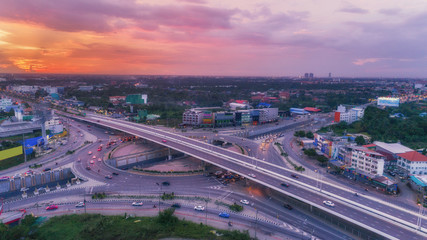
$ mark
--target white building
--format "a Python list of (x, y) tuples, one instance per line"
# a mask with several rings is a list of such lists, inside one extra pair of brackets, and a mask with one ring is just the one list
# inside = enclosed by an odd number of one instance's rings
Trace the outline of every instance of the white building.
[(197, 126), (202, 124), (203, 120), (203, 112), (199, 110), (189, 109), (190, 110), (186, 110), (183, 114), (183, 122), (182, 122), (184, 125)]
[(416, 151), (410, 151), (412, 152), (408, 152), (397, 154), (398, 158), (397, 159), (397, 167), (403, 170), (409, 175), (427, 175), (427, 156), (421, 154)]
[(231, 110), (235, 110), (239, 108), (240, 109), (249, 109), (249, 104), (232, 102), (232, 103), (229, 104), (229, 106)]
[(48, 128), (53, 134), (60, 133), (63, 131), (63, 125), (59, 118), (55, 117), (50, 120), (45, 122), (45, 126), (47, 130)]
[(262, 123), (272, 122), (277, 120), (278, 118), (278, 108), (266, 108), (262, 109), (259, 109), (259, 122)]
[(352, 147), (351, 156), (351, 166), (357, 170), (357, 172), (364, 173), (365, 175), (378, 176), (376, 175), (382, 176), (384, 169), (384, 163), (385, 157), (381, 154), (375, 151), (368, 149), (364, 147)]
[(92, 86), (79, 86), (78, 90), (81, 91), (87, 91), (88, 92), (93, 90), (95, 88)]
[(0, 111), (4, 111), (8, 105), (9, 106), (12, 105), (12, 99), (7, 98), (3, 98), (1, 99), (0, 100)]
[(39, 91), (39, 86), (32, 86), (24, 85), (21, 85), (17, 86), (10, 86), (9, 89), (10, 90), (17, 92), (26, 93), (35, 93), (38, 89)]
[(341, 105), (340, 104), (335, 112), (335, 122), (339, 122), (343, 121), (349, 123), (349, 124), (353, 122), (361, 119), (364, 115), (364, 108), (358, 107), (353, 107), (355, 108), (347, 109), (345, 106)]
[(397, 155), (401, 153), (409, 152), (413, 151), (413, 150), (400, 144), (401, 143), (387, 143), (376, 141), (372, 144), (375, 146), (375, 151), (376, 151), (382, 154), (386, 157), (385, 165), (385, 169), (392, 170), (396, 168), (397, 164), (397, 160), (398, 156)]

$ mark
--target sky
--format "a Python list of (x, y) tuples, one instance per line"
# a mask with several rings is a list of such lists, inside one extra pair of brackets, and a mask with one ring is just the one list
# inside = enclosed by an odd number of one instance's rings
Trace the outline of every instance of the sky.
[(362, 0), (354, 1), (332, 0), (165, 0), (150, 1), (139, 0), (0, 0), (0, 73), (19, 73), (26, 72), (49, 73), (107, 74), (195, 75), (248, 76), (299, 76), (311, 71), (315, 76), (352, 77), (427, 77), (427, 0)]

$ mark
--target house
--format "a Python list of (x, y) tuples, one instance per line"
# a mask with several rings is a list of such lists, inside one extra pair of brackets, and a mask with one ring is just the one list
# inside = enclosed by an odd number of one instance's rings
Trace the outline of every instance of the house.
[(424, 155), (415, 151), (412, 151), (408, 152), (397, 154), (397, 167), (402, 170), (408, 175), (427, 175), (427, 156)]

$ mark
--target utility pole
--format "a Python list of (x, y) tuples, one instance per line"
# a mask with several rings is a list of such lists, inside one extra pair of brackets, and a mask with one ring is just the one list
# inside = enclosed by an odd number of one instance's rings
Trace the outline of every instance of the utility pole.
[(161, 184), (160, 184), (156, 182), (156, 183), (159, 187), (158, 203), (158, 209), (159, 211), (158, 211), (160, 215), (160, 201), (161, 188)]
[(25, 141), (24, 134), (22, 134), (23, 144), (24, 159), (25, 162), (27, 162), (26, 152)]
[(256, 221), (255, 234), (255, 239), (257, 234), (257, 230), (258, 226), (257, 228), (258, 221), (258, 217), (257, 219), (258, 213), (258, 209), (256, 209)]
[(86, 193), (86, 189), (85, 191), (84, 194), (84, 203), (83, 201), (84, 205), (84, 209), (86, 215), (86, 201), (85, 197)]

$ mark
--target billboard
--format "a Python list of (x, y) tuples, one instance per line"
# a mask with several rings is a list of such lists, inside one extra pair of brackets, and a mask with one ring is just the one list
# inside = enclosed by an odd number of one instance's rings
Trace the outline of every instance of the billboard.
[(11, 148), (6, 150), (0, 151), (0, 161), (6, 159), (23, 154), (23, 150), (22, 146), (18, 146), (18, 147)]
[(400, 102), (400, 100), (399, 98), (383, 97), (379, 97), (377, 100), (377, 105), (379, 106), (383, 106), (398, 107)]

